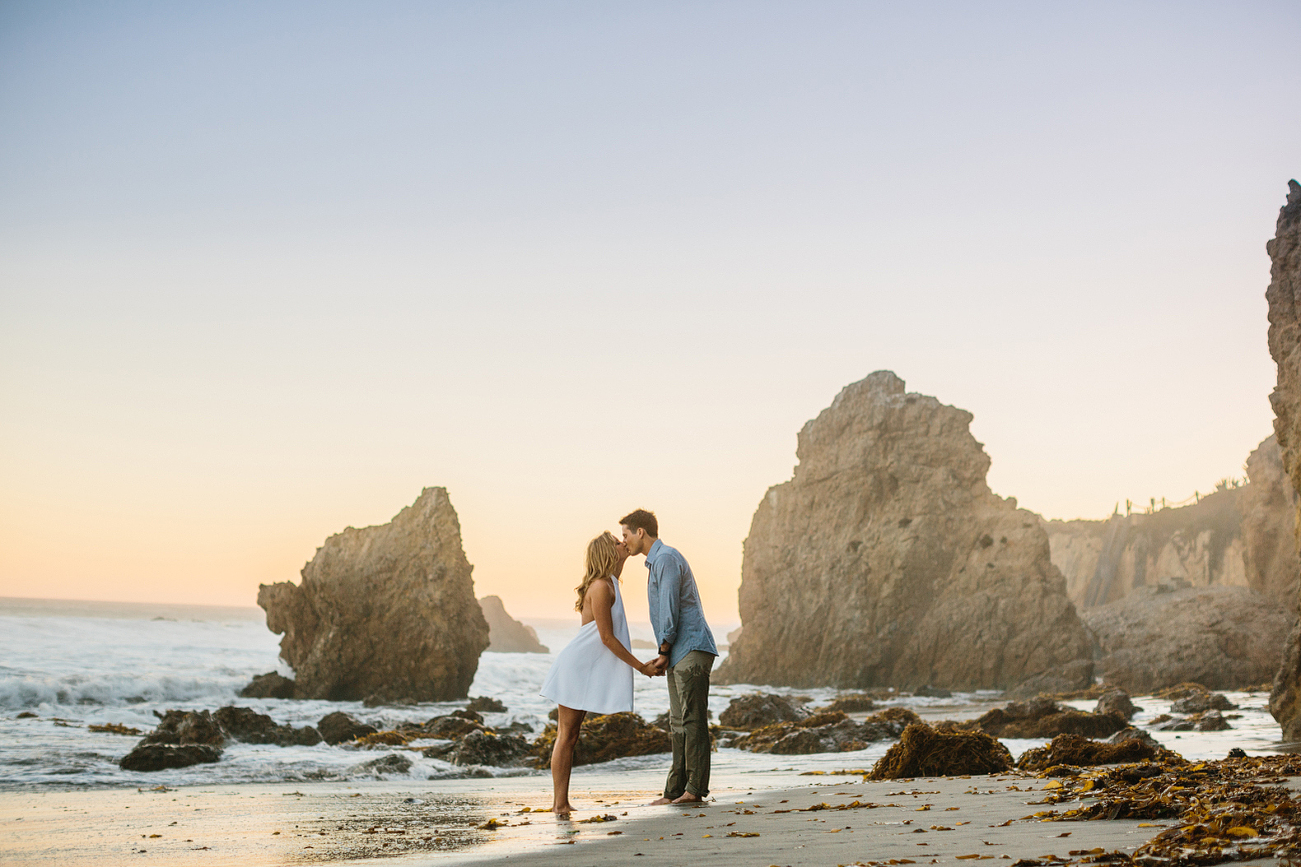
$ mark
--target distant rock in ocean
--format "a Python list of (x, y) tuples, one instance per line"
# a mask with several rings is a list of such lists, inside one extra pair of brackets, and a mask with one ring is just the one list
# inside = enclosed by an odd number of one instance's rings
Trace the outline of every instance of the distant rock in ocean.
[(1066, 578), (1068, 594), (1079, 610), (1120, 601), (1137, 588), (1165, 585), (1169, 588), (1214, 586), (1249, 587), (1281, 604), (1295, 606), (1301, 564), (1293, 542), (1294, 508), (1275, 436), (1268, 437), (1247, 458), (1248, 484), (1203, 494), (1198, 502), (1148, 513), (1118, 514), (1103, 520), (1045, 521), (1053, 561)]
[(1247, 587), (1204, 587), (1173, 590), (1145, 587), (1112, 604), (1081, 610), (1081, 617), (1093, 633), (1099, 649), (1096, 671), (1107, 685), (1121, 688), (1132, 694), (1149, 693), (1182, 682), (1196, 682), (1213, 689), (1238, 689), (1269, 681), (1277, 667), (1280, 651), (1293, 623), (1287, 612), (1267, 597)]
[(540, 643), (534, 628), (514, 619), (508, 614), (500, 597), (492, 595), (478, 599), (489, 628), (489, 645), (487, 650), (493, 652), (512, 652), (549, 653), (548, 648)]
[(1091, 683), (1091, 642), (1067, 595), (1064, 578), (1050, 561), (1049, 542), (1038, 517), (991, 493), (985, 479), (991, 460), (968, 430), (973, 415), (928, 396), (906, 393), (904, 382), (890, 371), (879, 371), (843, 389), (830, 406), (799, 432), (794, 478), (769, 490), (757, 508), (744, 549), (739, 604), (743, 628), (715, 677), (720, 682), (851, 688), (885, 686), (966, 689), (1010, 687), (1037, 675), (1069, 676), (1078, 689)]
[(489, 628), (473, 592), (472, 569), (463, 551), (459, 522), (444, 487), (431, 487), (387, 524), (359, 529), (350, 527), (328, 538), (302, 570), (302, 584), (286, 582), (259, 586), (258, 603), (267, 613), (267, 626), (281, 635), (281, 657), (295, 670), (294, 698), (342, 701), (445, 701), (465, 698), (489, 639)]
[[(1281, 210), (1276, 225), (1276, 236), (1265, 246), (1271, 258), (1271, 282), (1266, 292), (1269, 319), (1268, 342), (1270, 353), (1277, 366), (1276, 386), (1270, 398), (1275, 415), (1274, 427), (1295, 506), (1301, 487), (1301, 185), (1292, 179), (1286, 204)], [(1276, 674), (1270, 700), (1270, 712), (1282, 726), (1284, 740), (1301, 741), (1301, 625), (1301, 621), (1293, 629), (1283, 648), (1282, 663)]]

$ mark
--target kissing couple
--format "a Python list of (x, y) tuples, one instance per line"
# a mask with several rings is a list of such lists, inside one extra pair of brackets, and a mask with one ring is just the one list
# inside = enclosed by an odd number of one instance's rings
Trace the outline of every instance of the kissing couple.
[[(711, 752), (707, 707), (711, 669), (719, 652), (705, 617), (692, 571), (683, 554), (659, 540), (657, 519), (653, 513), (640, 508), (620, 519), (622, 541), (607, 531), (588, 542), (584, 577), (577, 589), (576, 610), (582, 615), (579, 634), (559, 653), (541, 689), (542, 696), (558, 704), (558, 729), (551, 760), (554, 795), (552, 812), (567, 817), (573, 810), (568, 793), (574, 753), (586, 713), (605, 714), (633, 711), (633, 670), (649, 677), (665, 676), (669, 692), (672, 762), (663, 792), (653, 805), (699, 803), (708, 796)], [(645, 555), (650, 619), (658, 645), (658, 656), (644, 663), (633, 656), (619, 581), (627, 557)]]

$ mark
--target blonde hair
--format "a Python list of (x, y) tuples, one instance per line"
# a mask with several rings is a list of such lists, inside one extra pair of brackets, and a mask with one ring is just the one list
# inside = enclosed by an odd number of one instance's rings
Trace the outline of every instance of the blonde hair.
[(611, 532), (606, 531), (591, 540), (587, 546), (585, 572), (582, 582), (576, 589), (578, 598), (575, 609), (581, 613), (587, 593), (593, 581), (612, 577), (617, 560), (617, 541)]

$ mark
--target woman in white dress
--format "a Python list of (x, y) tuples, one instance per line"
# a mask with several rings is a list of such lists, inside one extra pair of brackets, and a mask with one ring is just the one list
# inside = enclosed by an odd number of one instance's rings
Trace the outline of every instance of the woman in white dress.
[(576, 588), (578, 599), (575, 608), (582, 614), (579, 634), (559, 653), (541, 689), (541, 695), (558, 703), (558, 729), (551, 760), (554, 794), (553, 813), (567, 816), (573, 810), (568, 797), (569, 781), (581, 724), (587, 712), (602, 714), (631, 711), (633, 707), (633, 670), (652, 676), (658, 672), (653, 661), (642, 663), (631, 654), (629, 632), (618, 582), (627, 554), (626, 548), (610, 533), (606, 532), (591, 540), (587, 548), (585, 573), (581, 585)]

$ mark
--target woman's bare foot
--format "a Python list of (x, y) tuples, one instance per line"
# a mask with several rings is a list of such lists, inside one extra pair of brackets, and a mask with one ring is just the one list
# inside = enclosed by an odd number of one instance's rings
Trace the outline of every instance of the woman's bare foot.
[(703, 803), (703, 799), (693, 793), (687, 792), (678, 798), (671, 801), (672, 804), (682, 804)]
[(648, 805), (652, 806), (667, 805), (673, 803), (673, 801), (666, 797), (662, 797), (653, 801)]
[(566, 803), (566, 804), (558, 806), (553, 806), (552, 811), (558, 818), (569, 818), (570, 814), (575, 811), (571, 804)]

